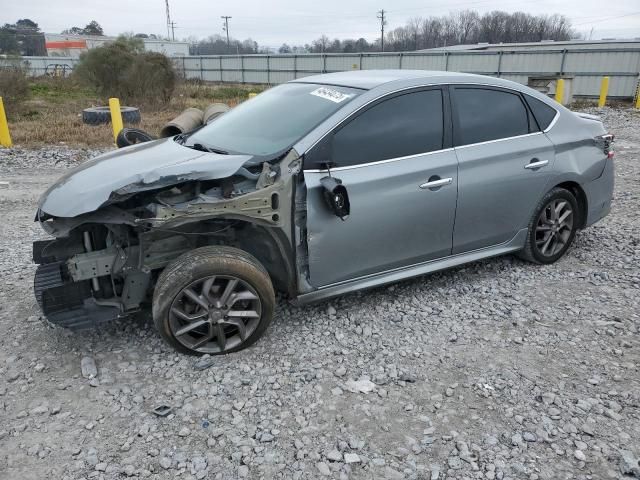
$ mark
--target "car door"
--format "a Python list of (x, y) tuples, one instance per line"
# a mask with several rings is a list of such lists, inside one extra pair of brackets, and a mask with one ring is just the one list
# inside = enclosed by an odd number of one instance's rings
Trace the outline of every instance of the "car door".
[(526, 227), (551, 175), (555, 158), (554, 146), (544, 133), (540, 132), (536, 122), (519, 92), (495, 87), (458, 85), (452, 88), (455, 151), (459, 162), (458, 199), (453, 239), (453, 254), (460, 253), (503, 243), (514, 237), (518, 231)]
[[(357, 112), (339, 125), (306, 155), (304, 177), (307, 190), (307, 240), (310, 281), (316, 288), (449, 255), (451, 251), (457, 187), (457, 161), (451, 145), (450, 112), (447, 92), (440, 87), (393, 94), (380, 99)], [(351, 208), (351, 214), (343, 221), (332, 213), (325, 201), (321, 179), (330, 175), (339, 179), (347, 189)], [(333, 165), (330, 172), (326, 169), (325, 165)]]

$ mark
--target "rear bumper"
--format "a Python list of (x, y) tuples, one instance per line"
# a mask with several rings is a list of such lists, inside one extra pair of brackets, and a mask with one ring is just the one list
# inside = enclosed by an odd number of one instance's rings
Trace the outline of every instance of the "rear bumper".
[(582, 185), (587, 198), (588, 209), (585, 227), (592, 225), (606, 216), (610, 212), (614, 186), (614, 179), (615, 173), (613, 160), (607, 160), (606, 165), (600, 177), (592, 181)]

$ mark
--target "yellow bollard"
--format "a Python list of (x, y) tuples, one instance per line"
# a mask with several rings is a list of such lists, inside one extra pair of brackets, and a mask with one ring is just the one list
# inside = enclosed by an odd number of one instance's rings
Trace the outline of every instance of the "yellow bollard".
[(598, 103), (598, 107), (603, 107), (605, 106), (609, 85), (609, 77), (605, 75), (602, 80), (600, 92), (600, 95)]
[(9, 130), (2, 97), (0, 97), (0, 145), (6, 147), (11, 147), (12, 143)]
[(113, 130), (114, 138), (114, 142), (116, 141), (118, 133), (123, 129), (123, 122), (121, 112), (120, 103), (118, 98), (109, 98), (109, 105), (111, 116), (111, 121)]
[(565, 79), (558, 79), (557, 81), (556, 88), (555, 99), (558, 103), (563, 104), (564, 90)]
[(640, 109), (640, 81), (639, 81), (636, 89), (636, 93), (635, 108)]

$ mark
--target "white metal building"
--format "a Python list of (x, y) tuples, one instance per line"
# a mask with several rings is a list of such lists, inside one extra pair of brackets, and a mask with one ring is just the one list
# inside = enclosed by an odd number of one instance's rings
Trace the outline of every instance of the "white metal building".
[[(45, 45), (48, 57), (63, 57), (78, 58), (81, 53), (89, 49), (101, 46), (106, 43), (114, 41), (117, 37), (79, 35), (57, 34), (45, 34)], [(189, 44), (186, 42), (177, 42), (154, 39), (143, 39), (145, 50), (162, 53), (168, 56), (189, 56)]]

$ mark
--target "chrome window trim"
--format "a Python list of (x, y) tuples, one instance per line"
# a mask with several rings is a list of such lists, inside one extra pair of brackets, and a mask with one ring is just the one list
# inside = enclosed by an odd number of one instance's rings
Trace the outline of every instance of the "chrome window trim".
[(556, 111), (556, 114), (553, 119), (550, 123), (548, 127), (544, 130), (543, 129), (542, 133), (546, 133), (550, 131), (553, 127), (559, 118), (560, 116), (560, 112), (552, 106), (545, 103), (548, 106)]
[(496, 139), (480, 142), (469, 144), (462, 145), (453, 148), (457, 150), (488, 144), (509, 140), (543, 134), (542, 130), (537, 132), (533, 132), (525, 134), (515, 136)]
[[(429, 87), (483, 86), (509, 90), (524, 95), (527, 93), (512, 87), (487, 83), (475, 83), (432, 83), (415, 85), (402, 88), (381, 94), (365, 103), (352, 112), (344, 119), (330, 129), (305, 150), (301, 156), (305, 155), (319, 143), (336, 128), (336, 126), (346, 122), (367, 106), (385, 97), (393, 95), (404, 91)], [(331, 171), (337, 171), (363, 167), (394, 161), (402, 160), (433, 153), (438, 153), (463, 148), (534, 135), (548, 132), (554, 126), (560, 115), (560, 111), (545, 102), (542, 102), (556, 111), (555, 117), (545, 130), (512, 137), (508, 137), (465, 145), (407, 156), (388, 159), (356, 165), (332, 168)], [(326, 169), (310, 169), (308, 170), (303, 168), (303, 171), (313, 173), (326, 172)]]
[[(338, 171), (348, 170), (371, 166), (393, 162), (414, 158), (422, 156), (454, 151), (454, 148), (447, 148), (438, 150), (415, 154), (372, 162), (355, 165), (351, 165), (347, 166), (331, 168), (331, 172)], [(311, 169), (303, 171), (306, 173), (320, 173), (327, 172), (327, 169)]]

